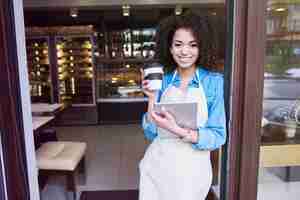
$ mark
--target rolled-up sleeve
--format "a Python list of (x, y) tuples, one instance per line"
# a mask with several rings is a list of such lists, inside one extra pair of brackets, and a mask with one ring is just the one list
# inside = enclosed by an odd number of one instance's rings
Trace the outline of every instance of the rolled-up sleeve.
[(143, 116), (142, 121), (142, 125), (144, 132), (145, 137), (149, 140), (152, 141), (157, 135), (157, 127), (155, 123), (152, 123), (147, 120), (147, 117), (148, 113), (145, 113)]
[(212, 150), (216, 149), (220, 147), (225, 143), (226, 139), (226, 121), (225, 117), (224, 98), (224, 91), (223, 87), (224, 83), (223, 76), (219, 75), (221, 76), (216, 76), (214, 82), (213, 80), (214, 87), (209, 87), (209, 89), (214, 89), (215, 93), (211, 103), (208, 108), (208, 120), (205, 126), (198, 128), (198, 142), (191, 144), (193, 148), (201, 150)]

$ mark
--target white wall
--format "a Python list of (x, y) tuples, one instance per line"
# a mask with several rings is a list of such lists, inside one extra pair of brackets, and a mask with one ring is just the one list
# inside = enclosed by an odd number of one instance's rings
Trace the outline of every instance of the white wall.
[(35, 154), (35, 149), (34, 145), (32, 121), (31, 110), (31, 104), (29, 91), (30, 91), (28, 78), (26, 53), (25, 38), (24, 18), (23, 13), (23, 0), (13, 0), (14, 9), (15, 25), (16, 38), (17, 50), (17, 56), (19, 67), (19, 76), (22, 108), (24, 133), (25, 135), (25, 144), (27, 161), (29, 185), (30, 191), (30, 199), (35, 200), (39, 200), (39, 189), (38, 184), (36, 163)]

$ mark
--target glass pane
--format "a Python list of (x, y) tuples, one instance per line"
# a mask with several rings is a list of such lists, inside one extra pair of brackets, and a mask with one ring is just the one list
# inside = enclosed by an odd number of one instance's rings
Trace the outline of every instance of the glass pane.
[(286, 199), (293, 200), (299, 199), (300, 173), (300, 131), (299, 127), (300, 113), (300, 49), (300, 5), (299, 1), (279, 1), (267, 0), (266, 21), (266, 43), (265, 62), (263, 112), (262, 123), (259, 172), (258, 189), (258, 200), (265, 200), (269, 199), (276, 200)]

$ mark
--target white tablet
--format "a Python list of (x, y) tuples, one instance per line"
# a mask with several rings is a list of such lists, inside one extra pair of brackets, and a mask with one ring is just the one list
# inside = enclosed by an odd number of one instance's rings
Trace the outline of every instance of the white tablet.
[(196, 129), (197, 127), (197, 102), (182, 102), (178, 103), (174, 102), (166, 102), (162, 103), (160, 102), (154, 104), (154, 111), (160, 113), (163, 106), (165, 109), (165, 110), (172, 114), (175, 118), (176, 122), (182, 127), (187, 127), (192, 129)]

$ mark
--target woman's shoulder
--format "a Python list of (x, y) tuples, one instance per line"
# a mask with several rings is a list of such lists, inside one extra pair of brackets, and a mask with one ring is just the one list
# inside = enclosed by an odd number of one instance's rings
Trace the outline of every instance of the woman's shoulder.
[(221, 94), (222, 96), (223, 92), (224, 82), (223, 78), (223, 74), (218, 72), (211, 71), (207, 69), (203, 68), (199, 68), (199, 74), (201, 82), (202, 82), (203, 88), (208, 99), (208, 101), (214, 99), (213, 97), (215, 97)]
[(209, 70), (205, 68), (201, 67), (198, 70), (200, 78), (200, 80), (205, 80), (202, 82), (207, 82), (207, 80), (208, 79), (209, 81), (208, 82), (212, 82), (211, 81), (216, 83), (221, 82), (223, 82), (223, 78), (224, 78), (223, 74), (219, 72)]

